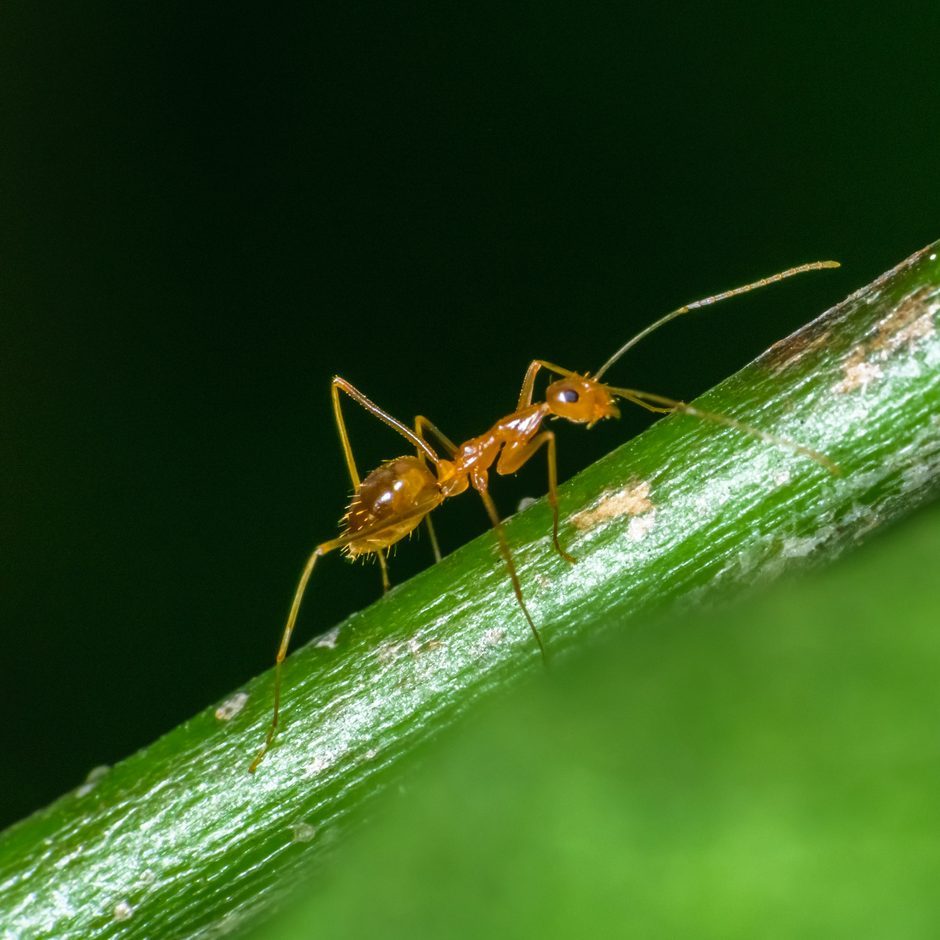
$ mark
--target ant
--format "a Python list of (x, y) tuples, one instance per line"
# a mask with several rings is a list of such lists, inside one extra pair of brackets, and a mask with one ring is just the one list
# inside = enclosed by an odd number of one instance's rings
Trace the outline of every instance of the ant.
[[(527, 369), (515, 411), (497, 421), (488, 431), (457, 446), (426, 417), (418, 415), (412, 428), (391, 416), (345, 379), (334, 376), (331, 387), (334, 416), (354, 492), (338, 537), (319, 544), (309, 556), (297, 585), (276, 658), (273, 715), (264, 744), (248, 769), (254, 773), (274, 741), (280, 721), (281, 665), (285, 659), (307, 584), (319, 558), (340, 548), (352, 559), (375, 554), (379, 562), (384, 591), (388, 589), (387, 551), (425, 521), (436, 562), (442, 558), (429, 514), (447, 499), (473, 488), (478, 492), (493, 527), (519, 605), (544, 659), (545, 646), (525, 603), (518, 574), (498, 511), (488, 491), (490, 469), (501, 475), (514, 474), (544, 446), (547, 452), (548, 500), (553, 514), (552, 540), (555, 551), (568, 563), (576, 562), (560, 543), (555, 434), (541, 428), (545, 418), (552, 417), (591, 427), (600, 420), (619, 417), (617, 398), (656, 413), (681, 413), (727, 426), (814, 460), (835, 474), (839, 470), (830, 459), (800, 444), (756, 428), (725, 415), (704, 411), (686, 403), (643, 391), (606, 385), (601, 378), (628, 350), (657, 329), (681, 315), (807, 271), (840, 267), (837, 261), (811, 262), (677, 308), (660, 318), (623, 344), (594, 374), (581, 374), (543, 360), (533, 360)], [(360, 479), (342, 412), (341, 391), (412, 444), (417, 454), (393, 458)], [(542, 369), (556, 377), (546, 388), (544, 400), (533, 402), (535, 378)], [(433, 438), (444, 458), (432, 447), (428, 437)]]

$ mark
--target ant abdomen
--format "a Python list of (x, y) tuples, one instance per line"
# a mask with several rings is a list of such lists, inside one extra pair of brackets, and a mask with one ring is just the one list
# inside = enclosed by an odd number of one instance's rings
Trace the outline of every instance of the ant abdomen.
[(412, 456), (402, 456), (384, 463), (362, 480), (342, 521), (346, 533), (353, 536), (362, 531), (363, 537), (349, 542), (346, 549), (349, 555), (356, 556), (386, 548), (397, 542), (419, 525), (423, 517), (444, 499), (435, 475), (420, 458)]

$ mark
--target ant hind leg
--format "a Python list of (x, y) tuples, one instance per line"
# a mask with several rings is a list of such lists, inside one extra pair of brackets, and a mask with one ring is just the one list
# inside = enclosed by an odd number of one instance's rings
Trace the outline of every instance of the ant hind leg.
[(388, 572), (387, 551), (379, 550), (376, 554), (378, 558), (381, 573), (381, 577), (383, 590), (383, 594), (388, 592), (391, 586)]
[(286, 657), (291, 639), (297, 620), (302, 600), (311, 575), (319, 558), (347, 543), (348, 539), (341, 537), (320, 545), (311, 553), (300, 576), (294, 595), (275, 661), (274, 695), (273, 716), (263, 746), (249, 766), (249, 772), (254, 773), (271, 747), (278, 731), (280, 712), (282, 674), (282, 664)]
[(521, 584), (509, 544), (500, 517), (493, 501), (487, 492), (478, 490), (497, 537), (499, 548), (507, 567), (516, 599), (521, 610), (529, 626), (539, 648), (544, 666), (548, 665), (547, 653), (540, 634), (527, 608), (522, 591)]

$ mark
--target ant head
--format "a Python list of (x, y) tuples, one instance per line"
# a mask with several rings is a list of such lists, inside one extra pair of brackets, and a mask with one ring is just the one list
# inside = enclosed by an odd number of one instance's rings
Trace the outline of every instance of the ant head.
[(546, 391), (546, 402), (552, 415), (577, 423), (592, 424), (605, 418), (618, 417), (620, 413), (608, 388), (601, 383), (588, 377), (572, 374), (550, 384)]

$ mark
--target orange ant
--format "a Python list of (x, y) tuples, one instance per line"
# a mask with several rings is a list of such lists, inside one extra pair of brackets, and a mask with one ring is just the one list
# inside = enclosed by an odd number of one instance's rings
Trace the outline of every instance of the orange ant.
[[(514, 474), (544, 446), (547, 452), (549, 503), (553, 514), (552, 539), (556, 552), (569, 563), (576, 562), (560, 543), (555, 438), (553, 431), (540, 429), (545, 418), (552, 417), (591, 427), (598, 421), (619, 416), (616, 398), (658, 413), (682, 413), (728, 426), (815, 460), (834, 473), (839, 471), (828, 458), (795, 442), (758, 429), (730, 417), (647, 392), (607, 385), (600, 379), (631, 348), (655, 330), (684, 314), (807, 271), (839, 267), (838, 262), (824, 261), (805, 264), (683, 306), (663, 316), (622, 345), (593, 375), (577, 373), (543, 360), (532, 360), (526, 372), (515, 411), (496, 422), (488, 431), (457, 446), (427, 418), (418, 415), (412, 429), (387, 413), (343, 378), (335, 376), (331, 387), (334, 415), (354, 491), (350, 505), (342, 520), (343, 534), (318, 545), (310, 555), (298, 583), (276, 657), (273, 716), (264, 744), (248, 768), (253, 774), (271, 746), (278, 730), (281, 692), (281, 672), (305, 590), (318, 558), (340, 548), (352, 559), (372, 554), (378, 558), (384, 591), (389, 589), (386, 557), (388, 550), (426, 520), (436, 561), (441, 555), (429, 514), (446, 500), (472, 487), (479, 493), (496, 535), (518, 603), (544, 659), (546, 648), (527, 608), (513, 557), (498, 513), (487, 488), (490, 468), (500, 475)], [(360, 480), (341, 408), (341, 391), (412, 444), (417, 456), (401, 456), (385, 462)], [(535, 378), (542, 368), (558, 377), (547, 386), (544, 401), (533, 402)], [(428, 442), (430, 435), (445, 454), (443, 459)]]

